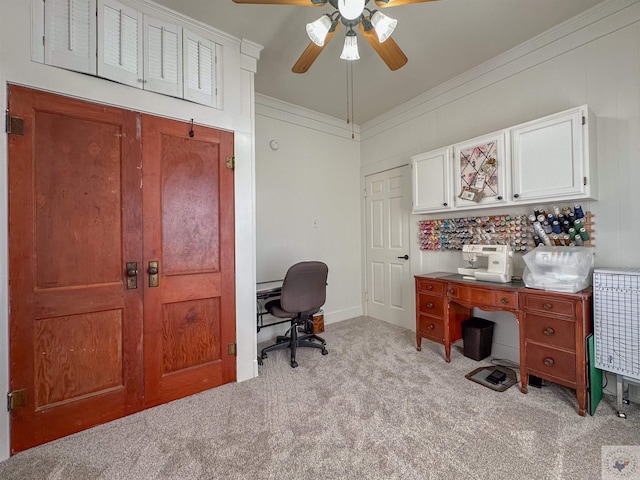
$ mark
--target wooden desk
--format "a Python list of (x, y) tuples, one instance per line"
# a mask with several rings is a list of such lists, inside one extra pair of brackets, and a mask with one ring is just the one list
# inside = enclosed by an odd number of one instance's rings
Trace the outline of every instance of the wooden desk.
[(527, 393), (529, 374), (575, 389), (578, 403), (578, 413), (582, 416), (586, 414), (587, 402), (586, 337), (592, 332), (591, 309), (591, 287), (576, 293), (560, 293), (526, 288), (522, 282), (513, 282), (504, 284), (466, 280), (460, 275), (443, 272), (415, 275), (416, 293), (416, 338), (417, 348), (420, 352), (422, 337), (444, 345), (446, 362), (450, 362), (451, 344), (462, 338), (462, 322), (472, 316), (473, 307), (488, 311), (507, 311), (514, 315), (519, 324), (521, 392)]

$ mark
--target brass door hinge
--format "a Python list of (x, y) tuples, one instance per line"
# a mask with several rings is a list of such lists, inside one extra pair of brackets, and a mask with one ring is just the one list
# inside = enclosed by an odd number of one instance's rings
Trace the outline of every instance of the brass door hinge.
[(231, 157), (226, 157), (226, 167), (229, 169), (234, 170), (235, 168), (235, 157), (233, 156), (229, 156)]
[(18, 408), (26, 406), (26, 389), (21, 390), (15, 390), (7, 394), (7, 410), (10, 412)]
[(21, 118), (11, 116), (7, 109), (5, 118), (6, 124), (5, 129), (7, 134), (24, 135), (24, 120)]
[(229, 344), (228, 345), (228, 355), (236, 356), (237, 354), (237, 344), (235, 343), (231, 343)]

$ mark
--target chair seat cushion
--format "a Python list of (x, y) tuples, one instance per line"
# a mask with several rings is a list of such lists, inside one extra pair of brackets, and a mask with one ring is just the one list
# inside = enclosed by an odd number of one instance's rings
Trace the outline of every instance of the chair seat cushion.
[[(281, 304), (279, 299), (270, 301), (265, 304), (265, 308), (272, 316), (280, 318), (293, 318), (297, 317), (299, 313), (305, 313), (303, 312), (289, 312), (282, 309)], [(311, 312), (306, 312), (310, 315), (316, 313), (320, 309), (316, 309)]]

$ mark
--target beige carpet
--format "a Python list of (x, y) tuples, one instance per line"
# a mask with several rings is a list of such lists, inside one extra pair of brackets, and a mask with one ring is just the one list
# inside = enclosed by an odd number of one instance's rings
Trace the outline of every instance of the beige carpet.
[(515, 386), (500, 394), (467, 379), (463, 376), (486, 362), (474, 362), (454, 348), (451, 364), (444, 363), (441, 346), (423, 340), (423, 352), (416, 352), (414, 333), (364, 316), (328, 326), (324, 334), (330, 354), (322, 357), (319, 350), (302, 349), (298, 354), (299, 368), (289, 367), (287, 351), (273, 352), (260, 369), (260, 377), (238, 384), (231, 384), (143, 412), (15, 455), (0, 465), (1, 480), (48, 479), (359, 479), (572, 479), (581, 480), (600, 479), (602, 445), (640, 445), (640, 410), (636, 404), (627, 406), (628, 420), (619, 419), (615, 414), (615, 397), (606, 397), (594, 416), (578, 417), (574, 391), (553, 385), (522, 395)]

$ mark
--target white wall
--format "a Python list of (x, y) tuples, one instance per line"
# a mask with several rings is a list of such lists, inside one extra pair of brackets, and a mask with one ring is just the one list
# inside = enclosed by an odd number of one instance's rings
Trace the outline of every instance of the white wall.
[[(31, 2), (26, 0), (0, 0), (0, 105), (3, 111), (7, 108), (7, 84), (13, 83), (134, 110), (188, 121), (192, 118), (199, 124), (234, 131), (236, 164), (235, 176), (236, 250), (236, 336), (238, 344), (237, 371), (238, 382), (257, 375), (255, 317), (255, 255), (254, 164), (253, 77), (260, 46), (219, 33), (225, 48), (224, 63), (226, 70), (225, 79), (230, 95), (225, 96), (224, 110), (217, 110), (172, 98), (147, 92), (101, 79), (31, 62)], [(8, 360), (8, 246), (7, 227), (8, 223), (7, 202), (7, 135), (0, 135), (0, 221), (4, 226), (0, 232), (0, 331), (0, 396), (9, 391)], [(0, 460), (9, 457), (9, 416), (5, 409), (0, 409)], [(198, 32), (201, 26), (193, 20), (188, 26)]]
[[(256, 95), (256, 235), (257, 281), (283, 279), (289, 266), (300, 261), (317, 260), (325, 262), (329, 268), (327, 299), (324, 309), (325, 324), (361, 315), (362, 310), (360, 254), (361, 250), (359, 173), (360, 169), (359, 141), (351, 138), (351, 128), (343, 121), (294, 106), (265, 96)], [(259, 341), (268, 340), (281, 333), (285, 326), (264, 328), (257, 337)], [(273, 150), (270, 146), (271, 139), (279, 142), (279, 149)]]
[[(640, 169), (640, 2), (636, 0), (611, 0), (450, 81), (363, 125), (361, 135), (362, 175), (407, 163), (411, 155), (444, 146), (587, 103), (597, 117), (599, 201), (581, 203), (594, 214), (596, 266), (640, 266), (640, 251), (636, 244), (640, 236), (637, 193)], [(411, 254), (413, 274), (435, 271), (453, 271), (462, 264), (460, 254), (448, 252), (421, 252), (414, 241)], [(518, 330), (515, 323), (500, 319), (496, 334), (505, 345), (504, 354), (511, 356), (517, 351)], [(411, 238), (417, 238), (417, 222), (422, 219), (468, 216), (466, 212), (436, 216), (413, 216)], [(525, 209), (500, 208), (486, 211), (495, 214), (531, 213)], [(524, 264), (519, 258), (516, 273), (521, 273)], [(473, 211), (473, 215), (485, 213)]]

